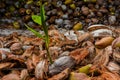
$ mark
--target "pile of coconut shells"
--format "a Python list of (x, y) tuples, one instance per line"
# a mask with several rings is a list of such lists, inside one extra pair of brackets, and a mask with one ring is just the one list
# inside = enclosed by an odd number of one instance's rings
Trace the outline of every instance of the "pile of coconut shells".
[(50, 41), (49, 50), (52, 57), (53, 63), (54, 64), (50, 64), (48, 59), (46, 55), (45, 43), (43, 39), (35, 37), (34, 35), (29, 36), (29, 37), (19, 33), (20, 32), (14, 32), (11, 34), (5, 36), (5, 35), (0, 37), (0, 79), (3, 80), (120, 80), (120, 29), (115, 29), (105, 25), (98, 24), (96, 25), (92, 25), (87, 28), (87, 32), (83, 31), (67, 30), (63, 29), (59, 30), (55, 28), (53, 28), (54, 26), (49, 30)]

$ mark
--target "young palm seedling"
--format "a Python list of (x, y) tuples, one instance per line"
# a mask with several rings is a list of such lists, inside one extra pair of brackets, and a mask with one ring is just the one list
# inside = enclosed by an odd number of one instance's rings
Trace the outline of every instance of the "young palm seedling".
[(45, 36), (41, 35), (40, 33), (35, 30), (31, 28), (27, 25), (25, 23), (25, 25), (28, 29), (29, 30), (33, 33), (38, 37), (44, 39), (45, 43), (45, 45), (47, 53), (47, 56), (49, 59), (51, 65), (53, 63), (52, 60), (51, 56), (49, 52), (49, 40), (48, 29), (48, 25), (47, 27), (45, 21), (46, 19), (45, 14), (44, 5), (41, 5), (40, 10), (40, 16), (36, 15), (32, 15), (32, 20), (36, 23), (42, 26)]

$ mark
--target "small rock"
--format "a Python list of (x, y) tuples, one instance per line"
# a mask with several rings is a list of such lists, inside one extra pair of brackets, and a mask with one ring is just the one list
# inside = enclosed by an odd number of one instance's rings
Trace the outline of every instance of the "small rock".
[(97, 0), (97, 3), (100, 5), (102, 5), (104, 1), (105, 0)]
[(67, 6), (65, 5), (61, 5), (61, 7), (63, 11), (67, 10)]
[(70, 8), (73, 9), (77, 8), (76, 7), (75, 4), (70, 4)]
[(52, 16), (53, 15), (57, 14), (57, 9), (52, 9), (51, 12)]
[(109, 16), (108, 20), (110, 24), (115, 24), (116, 20), (116, 16), (112, 15), (113, 16)]
[(61, 25), (63, 23), (63, 19), (55, 19), (55, 23), (59, 25)]
[(68, 18), (68, 14), (63, 14), (62, 17), (63, 19), (67, 19)]
[(15, 43), (11, 45), (10, 50), (18, 50), (22, 48), (22, 44), (20, 43)]
[(76, 24), (75, 24), (73, 28), (74, 30), (78, 30), (82, 29), (82, 23), (80, 22)]
[(64, 20), (63, 24), (71, 24), (71, 21), (69, 20)]
[(98, 10), (103, 13), (108, 13), (108, 10), (106, 8), (102, 7), (102, 8)]
[(67, 29), (71, 29), (72, 27), (73, 26), (68, 24), (64, 26), (66, 30)]
[(10, 50), (11, 50), (13, 54), (18, 54), (16, 55), (21, 54), (23, 53), (22, 47), (22, 44), (20, 43), (13, 43), (10, 48)]
[(69, 40), (73, 40), (78, 41), (77, 36), (73, 30), (69, 31), (68, 31), (65, 33), (64, 34)]
[(90, 20), (94, 23), (92, 24), (98, 23), (99, 20), (97, 18), (93, 18)]
[(103, 15), (99, 10), (97, 13), (97, 16), (102, 17)]
[(82, 13), (85, 15), (87, 15), (91, 12), (89, 12), (89, 8), (84, 6), (82, 6), (81, 11), (82, 9)]
[(7, 51), (5, 52), (10, 52), (10, 49), (8, 48), (0, 48), (0, 50)]
[(68, 10), (68, 14), (72, 14), (73, 12), (73, 10), (69, 9)]
[(66, 1), (63, 3), (68, 4), (72, 3), (72, 0), (64, 0)]
[(62, 5), (62, 1), (57, 1), (57, 7), (60, 7)]
[(76, 7), (75, 11), (79, 12), (80, 11), (80, 7)]
[(13, 26), (15, 29), (19, 29), (20, 27), (20, 26), (19, 22), (15, 22), (17, 21), (13, 22)]
[(32, 46), (28, 46), (26, 45), (21, 47), (25, 50), (31, 47)]

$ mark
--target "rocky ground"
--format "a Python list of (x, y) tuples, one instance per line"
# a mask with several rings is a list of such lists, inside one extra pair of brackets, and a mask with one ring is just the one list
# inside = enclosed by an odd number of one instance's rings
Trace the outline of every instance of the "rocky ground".
[[(115, 27), (119, 27), (120, 25), (120, 0), (42, 0), (45, 5), (45, 8), (47, 20), (46, 22), (48, 26), (53, 25), (57, 26), (56, 27), (56, 28), (73, 29), (76, 24), (79, 23), (81, 27), (77, 29), (82, 29), (86, 30), (87, 27), (94, 24), (100, 24), (109, 25)], [(35, 14), (36, 15), (40, 15), (40, 9), (41, 1), (37, 0), (26, 0), (28, 1), (20, 0), (0, 0), (0, 28), (10, 28), (21, 29), (25, 29), (24, 23), (25, 23), (34, 28), (38, 28), (38, 25), (34, 23), (31, 19), (31, 15)]]
[(50, 64), (49, 60), (46, 54), (47, 52), (45, 46), (45, 41), (41, 38), (36, 37), (34, 34), (27, 30), (23, 23), (25, 23), (36, 30), (43, 35), (45, 35), (41, 27), (32, 21), (31, 17), (34, 13), (38, 15), (40, 14), (39, 10), (41, 1), (37, 0), (33, 1), (34, 0), (25, 0), (27, 1), (21, 0), (0, 0), (0, 80), (120, 80), (120, 13), (120, 0), (43, 0), (45, 7), (47, 18), (46, 23), (49, 28), (48, 35), (49, 33), (50, 40), (49, 49), (51, 57), (52, 55), (53, 64)]

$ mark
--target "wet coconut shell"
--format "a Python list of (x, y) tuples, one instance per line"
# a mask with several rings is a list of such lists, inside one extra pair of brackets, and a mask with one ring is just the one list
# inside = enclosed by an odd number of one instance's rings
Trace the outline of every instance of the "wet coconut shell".
[(55, 61), (52, 65), (49, 66), (49, 75), (54, 75), (59, 73), (67, 68), (71, 68), (69, 69), (73, 68), (74, 64), (75, 66), (75, 61), (72, 57), (68, 56), (65, 56), (61, 57), (56, 60)]
[(120, 66), (115, 62), (109, 62), (107, 68), (111, 71), (119, 73), (120, 69)]
[(105, 37), (100, 40), (95, 42), (95, 46), (98, 48), (104, 48), (111, 44), (114, 39), (113, 37)]
[(90, 33), (94, 36), (92, 37), (100, 37), (98, 38), (103, 37), (112, 36), (113, 34), (114, 33), (110, 30), (106, 29), (99, 29), (94, 31), (93, 31)]
[(92, 25), (87, 28), (87, 30), (91, 32), (92, 31), (100, 29), (109, 29), (109, 27), (105, 25), (99, 24), (95, 24), (97, 25)]

